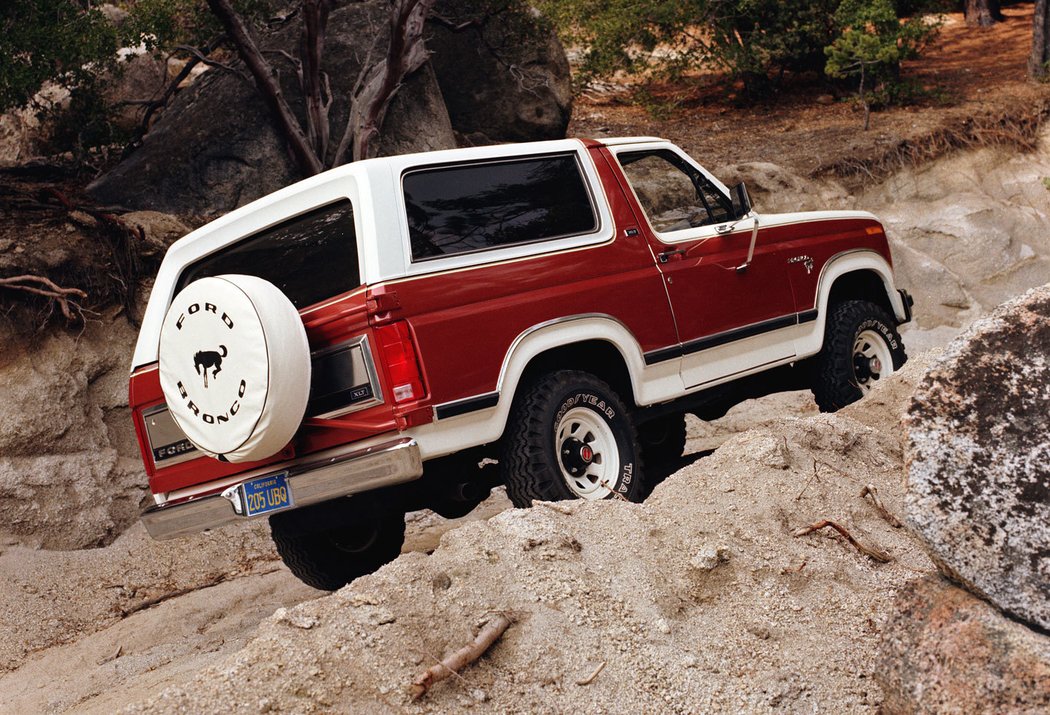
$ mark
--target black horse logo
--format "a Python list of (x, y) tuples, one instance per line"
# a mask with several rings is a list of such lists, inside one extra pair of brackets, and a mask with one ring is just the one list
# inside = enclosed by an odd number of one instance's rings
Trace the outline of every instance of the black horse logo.
[(213, 368), (212, 377), (214, 379), (221, 370), (222, 362), (223, 358), (229, 354), (225, 345), (220, 345), (221, 354), (219, 351), (199, 351), (195, 354), (194, 359), (195, 368), (198, 375), (202, 374), (203, 367), (204, 387), (208, 388), (208, 372), (209, 368)]

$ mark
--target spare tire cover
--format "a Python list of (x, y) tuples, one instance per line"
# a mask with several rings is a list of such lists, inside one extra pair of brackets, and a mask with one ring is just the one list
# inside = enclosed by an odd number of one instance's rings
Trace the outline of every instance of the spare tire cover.
[(160, 383), (171, 414), (188, 439), (204, 453), (230, 462), (256, 461), (270, 456), (284, 448), (297, 431), (305, 413), (310, 389), (311, 361), (305, 329), (296, 308), (276, 286), (261, 278), (244, 275), (225, 275), (195, 280), (176, 296), (167, 313), (161, 331), (159, 350)]

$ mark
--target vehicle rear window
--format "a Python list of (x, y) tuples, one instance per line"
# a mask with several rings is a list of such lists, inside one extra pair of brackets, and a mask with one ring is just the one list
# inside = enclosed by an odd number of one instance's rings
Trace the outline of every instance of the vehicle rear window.
[(419, 261), (441, 256), (509, 246), (589, 233), (597, 230), (598, 220), (580, 166), (574, 153), (415, 171), (405, 175), (403, 181), (413, 260)]
[(245, 274), (259, 277), (276, 284), (298, 309), (353, 289), (360, 285), (357, 245), (352, 205), (348, 199), (314, 210), (252, 235), (193, 263), (181, 275), (176, 288), (176, 293), (194, 280), (224, 274)]

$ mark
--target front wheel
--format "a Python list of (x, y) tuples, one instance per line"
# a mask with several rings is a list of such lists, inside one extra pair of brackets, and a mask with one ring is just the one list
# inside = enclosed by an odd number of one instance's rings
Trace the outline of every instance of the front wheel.
[(901, 368), (907, 359), (904, 346), (891, 318), (881, 307), (868, 301), (852, 300), (834, 306), (828, 316), (823, 347), (817, 359), (816, 376), (813, 388), (816, 401), (821, 411), (832, 412), (860, 399), (877, 384)]
[(516, 507), (528, 507), (535, 500), (544, 501), (621, 498), (640, 502), (645, 494), (637, 433), (628, 411), (617, 393), (603, 381), (585, 372), (565, 370), (544, 375), (516, 400), (509, 419), (501, 462), (509, 498)]

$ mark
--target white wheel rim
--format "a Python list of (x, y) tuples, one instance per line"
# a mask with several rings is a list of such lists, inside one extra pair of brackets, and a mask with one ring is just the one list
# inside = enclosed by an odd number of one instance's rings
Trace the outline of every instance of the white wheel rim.
[(615, 437), (610, 426), (601, 416), (591, 410), (583, 408), (575, 408), (568, 411), (561, 419), (555, 431), (555, 448), (557, 452), (559, 469), (566, 484), (575, 496), (592, 501), (607, 498), (612, 492), (619, 474), (620, 462)]
[(859, 333), (855, 341), (853, 349), (853, 364), (856, 385), (866, 395), (878, 381), (893, 374), (894, 370), (892, 353), (884, 338), (874, 330), (864, 330)]

